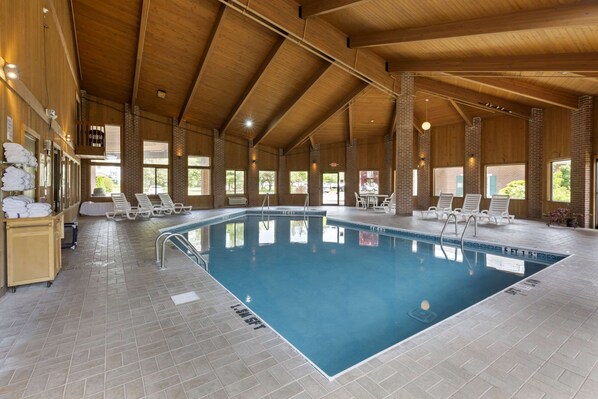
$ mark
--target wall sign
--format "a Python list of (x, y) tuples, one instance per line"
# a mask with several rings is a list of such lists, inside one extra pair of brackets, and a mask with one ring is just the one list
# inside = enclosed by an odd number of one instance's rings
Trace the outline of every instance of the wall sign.
[(13, 141), (13, 119), (9, 116), (7, 116), (7, 140), (11, 142)]

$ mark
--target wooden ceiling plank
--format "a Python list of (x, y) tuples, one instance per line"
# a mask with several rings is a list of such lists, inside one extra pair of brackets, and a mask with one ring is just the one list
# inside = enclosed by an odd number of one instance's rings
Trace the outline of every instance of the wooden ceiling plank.
[(266, 136), (272, 132), (285, 117), (298, 103), (306, 94), (322, 77), (333, 65), (329, 63), (325, 63), (319, 70), (304, 86), (291, 100), (284, 105), (279, 113), (271, 120), (266, 128), (253, 139), (254, 146), (257, 146)]
[(307, 18), (317, 16), (336, 11), (359, 4), (367, 2), (372, 0), (303, 0), (301, 8), (301, 18)]
[(231, 110), (222, 125), (220, 131), (222, 135), (225, 135), (234, 120), (240, 111), (265, 75), (268, 70), (274, 63), (275, 58), (281, 53), (281, 49), (286, 40), (282, 35), (276, 42), (262, 63), (245, 89), (243, 93), (235, 105)]
[(360, 81), (356, 87), (352, 91), (333, 107), (323, 116), (317, 120), (296, 138), (292, 142), (284, 151), (285, 155), (303, 143), (307, 140), (332, 118), (340, 112), (344, 111), (348, 104), (361, 94), (367, 91), (370, 86), (367, 82)]
[(598, 5), (594, 2), (587, 2), (580, 4), (568, 5), (490, 16), (466, 20), (449, 22), (435, 25), (385, 31), (352, 36), (350, 40), (351, 48), (359, 48), (390, 45), (401, 43), (489, 34), (527, 30), (553, 28), (557, 27), (588, 26), (596, 25), (598, 21)]
[(150, 7), (150, 0), (143, 0), (140, 21), (137, 50), (135, 70), (133, 84), (133, 89), (131, 97), (131, 104), (133, 108), (136, 105), (139, 85), (140, 74), (143, 54), (143, 51), (146, 33)]
[(598, 52), (590, 53), (551, 54), (487, 57), (424, 60), (419, 61), (409, 60), (400, 60), (390, 61), (387, 68), (389, 73), (408, 72), (532, 72), (598, 72)]
[(472, 126), (473, 124), (473, 119), (469, 112), (460, 105), (452, 99), (447, 100), (450, 102), (453, 107), (461, 117), (464, 121), (467, 126)]
[(351, 102), (348, 107), (347, 113), (348, 117), (348, 134), (347, 141), (349, 144), (353, 143), (354, 138), (353, 119), (353, 105)]
[(223, 21), (228, 11), (229, 7), (221, 5), (209, 38), (206, 46), (199, 63), (198, 68), (189, 91), (185, 100), (178, 119), (179, 127), (183, 122), (185, 116), (189, 110), (192, 101), (199, 87), (200, 82), (210, 58), (214, 51), (216, 39), (218, 37), (223, 25)]
[(447, 99), (452, 99), (465, 104), (495, 112), (497, 108), (487, 107), (483, 104), (490, 104), (502, 107), (511, 112), (501, 112), (506, 115), (510, 115), (529, 119), (531, 115), (531, 107), (526, 105), (497, 97), (480, 93), (467, 89), (439, 81), (428, 78), (421, 77), (417, 77), (415, 82), (417, 91), (422, 91)]
[(494, 88), (513, 94), (560, 107), (575, 110), (578, 108), (578, 97), (574, 94), (564, 92), (540, 86), (524, 81), (518, 79), (514, 79), (497, 77), (483, 77), (470, 76), (459, 78), (461, 79), (482, 84), (482, 85)]
[(69, 4), (71, 12), (71, 21), (72, 25), (76, 56), (78, 69), (79, 79), (79, 85), (81, 80), (83, 80), (80, 55), (79, 45), (78, 41), (76, 24), (74, 7), (73, 6), (73, 0), (69, 0)]

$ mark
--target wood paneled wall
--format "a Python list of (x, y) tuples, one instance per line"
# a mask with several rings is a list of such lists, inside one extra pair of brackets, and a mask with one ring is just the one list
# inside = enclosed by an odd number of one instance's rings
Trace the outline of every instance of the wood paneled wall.
[(306, 144), (288, 153), (285, 160), (286, 164), (286, 169), (289, 171), (310, 171), (310, 163), (309, 165), (310, 157), (309, 148)]
[[(336, 172), (342, 172), (346, 170), (346, 145), (343, 143), (337, 143), (333, 144), (320, 145), (320, 165), (318, 165), (318, 169), (319, 173)], [(330, 163), (336, 163), (338, 166), (331, 166)]]
[(482, 119), (482, 165), (491, 165), (513, 163), (527, 163), (527, 121), (519, 118), (505, 116), (486, 119)]
[(464, 165), (464, 151), (465, 129), (463, 123), (444, 126), (433, 127), (431, 133), (431, 158), (430, 162), (432, 167), (460, 166)]
[(248, 167), (248, 160), (249, 152), (248, 141), (230, 136), (227, 136), (225, 144), (225, 169), (243, 170), (247, 171)]
[(266, 171), (278, 171), (278, 157), (279, 157), (277, 149), (266, 146), (259, 145), (257, 149), (256, 159), (256, 163), (259, 170)]

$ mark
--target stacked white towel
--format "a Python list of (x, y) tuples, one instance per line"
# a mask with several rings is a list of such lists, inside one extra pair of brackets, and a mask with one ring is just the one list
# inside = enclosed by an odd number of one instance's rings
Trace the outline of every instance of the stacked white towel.
[(44, 217), (50, 215), (52, 211), (51, 208), (50, 204), (46, 203), (39, 203), (35, 202), (27, 205), (28, 213), (29, 213), (29, 217)]
[(39, 217), (49, 216), (52, 212), (50, 203), (36, 203), (31, 198), (21, 195), (17, 196), (10, 196), (2, 199), (3, 209), (7, 218), (16, 218)]
[(5, 159), (8, 163), (21, 164), (26, 166), (37, 167), (37, 161), (35, 157), (31, 152), (26, 149), (21, 145), (17, 143), (3, 143)]
[(34, 188), (34, 175), (13, 166), (9, 166), (5, 171), (2, 181), (3, 182), (2, 191), (21, 191), (28, 190)]

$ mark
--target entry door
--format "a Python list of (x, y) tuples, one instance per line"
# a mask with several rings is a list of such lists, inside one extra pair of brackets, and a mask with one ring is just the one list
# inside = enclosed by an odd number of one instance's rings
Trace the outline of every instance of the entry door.
[(345, 201), (345, 183), (344, 172), (330, 172), (328, 173), (323, 173), (322, 178), (322, 191), (323, 195), (322, 202), (323, 205), (344, 205)]

